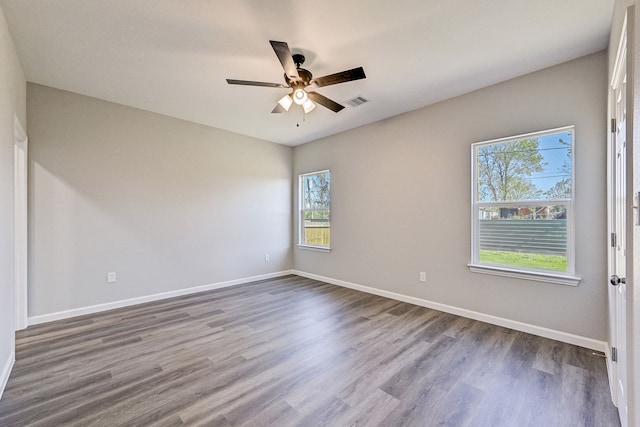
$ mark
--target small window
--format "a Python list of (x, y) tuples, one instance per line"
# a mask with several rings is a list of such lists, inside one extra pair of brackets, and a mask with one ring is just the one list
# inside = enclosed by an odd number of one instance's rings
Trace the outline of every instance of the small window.
[(304, 246), (325, 249), (330, 249), (330, 170), (321, 171), (300, 175), (299, 179), (300, 193), (300, 222), (299, 245)]
[(485, 266), (495, 270), (503, 270), (552, 276), (557, 275), (573, 276), (574, 272), (573, 217), (574, 171), (574, 127), (557, 129), (472, 144), (472, 195), (473, 199), (472, 226), (472, 266)]

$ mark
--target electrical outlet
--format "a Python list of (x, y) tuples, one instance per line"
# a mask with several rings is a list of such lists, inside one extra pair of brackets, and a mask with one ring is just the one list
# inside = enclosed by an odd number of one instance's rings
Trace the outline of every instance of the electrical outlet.
[(117, 280), (116, 272), (108, 272), (107, 275), (107, 283), (115, 283)]
[(270, 260), (270, 256), (269, 254), (265, 254), (264, 260), (265, 262), (269, 262)]
[(427, 281), (426, 272), (420, 272), (419, 274), (419, 278), (420, 282), (425, 282)]

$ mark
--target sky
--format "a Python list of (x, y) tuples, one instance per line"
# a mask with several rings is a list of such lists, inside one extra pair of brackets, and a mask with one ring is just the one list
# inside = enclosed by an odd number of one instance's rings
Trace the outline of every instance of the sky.
[[(569, 147), (573, 146), (572, 134), (569, 132), (563, 132), (544, 136), (538, 138), (539, 146), (539, 150), (547, 164), (544, 171), (534, 174), (530, 178), (535, 185), (542, 191), (546, 191), (560, 181), (569, 176), (562, 171), (564, 162), (567, 162), (570, 174), (571, 169), (570, 158), (568, 157)], [(561, 139), (569, 144), (568, 146), (560, 142)]]

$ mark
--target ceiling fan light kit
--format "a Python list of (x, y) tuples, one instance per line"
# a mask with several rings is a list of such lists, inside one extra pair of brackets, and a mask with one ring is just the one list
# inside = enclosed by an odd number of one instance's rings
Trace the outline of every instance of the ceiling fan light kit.
[(302, 68), (305, 58), (302, 54), (292, 54), (286, 42), (269, 41), (285, 72), (284, 77), (286, 84), (231, 79), (227, 79), (227, 84), (281, 88), (290, 88), (294, 91), (281, 98), (271, 113), (279, 113), (288, 111), (293, 103), (302, 106), (305, 113), (309, 113), (315, 109), (317, 103), (337, 113), (345, 107), (314, 91), (307, 91), (306, 87), (322, 87), (366, 78), (363, 68), (360, 67), (314, 79), (310, 71)]
[(286, 95), (277, 102), (283, 107), (285, 111), (288, 111), (293, 103), (293, 100), (290, 94), (288, 94)]
[(303, 88), (299, 87), (298, 88), (294, 90), (293, 95), (294, 102), (299, 105), (303, 105), (308, 99), (306, 92)]
[(305, 101), (303, 105), (302, 104), (305, 113), (308, 113), (312, 111), (317, 106), (310, 100), (306, 100), (308, 101)]

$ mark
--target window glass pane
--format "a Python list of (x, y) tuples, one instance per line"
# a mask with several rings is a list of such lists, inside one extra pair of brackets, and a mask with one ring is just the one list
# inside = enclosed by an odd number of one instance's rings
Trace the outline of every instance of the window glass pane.
[(330, 215), (330, 210), (305, 210), (304, 212), (305, 224), (324, 223), (328, 226)]
[(303, 176), (302, 182), (303, 188), (303, 209), (307, 209), (330, 208), (330, 173), (328, 172)]
[(499, 201), (566, 199), (571, 199), (572, 154), (573, 131), (564, 131), (555, 133), (476, 146), (477, 186), (477, 200), (482, 202)]
[(532, 206), (487, 206), (479, 208), (479, 262), (544, 270), (561, 271), (567, 271), (567, 207), (563, 205)]
[(299, 240), (300, 244), (330, 248), (330, 171), (322, 171), (320, 172), (300, 175), (301, 196), (300, 205), (300, 227)]
[(304, 244), (319, 246), (330, 246), (330, 229), (329, 216), (330, 212), (327, 210), (312, 210), (310, 211), (304, 211)]

